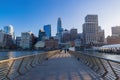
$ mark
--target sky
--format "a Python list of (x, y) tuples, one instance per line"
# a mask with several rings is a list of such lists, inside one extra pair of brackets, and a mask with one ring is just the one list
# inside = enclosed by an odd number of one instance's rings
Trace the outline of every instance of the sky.
[(10, 24), (14, 26), (15, 34), (16, 36), (20, 36), (22, 31), (23, 32), (32, 31), (37, 37), (39, 29), (43, 29), (43, 26), (49, 24), (51, 24), (52, 32), (53, 37), (56, 34), (57, 30), (57, 21), (58, 17), (61, 17), (62, 23), (62, 27), (69, 30), (73, 28), (77, 28), (79, 33), (83, 32), (82, 31), (82, 24), (84, 23), (84, 19), (86, 15), (91, 14), (96, 14), (98, 15), (99, 23), (100, 27), (105, 30), (105, 36), (111, 35), (111, 27), (116, 26), (120, 26), (120, 0), (0, 0), (0, 29), (3, 29), (4, 26), (10, 25)]

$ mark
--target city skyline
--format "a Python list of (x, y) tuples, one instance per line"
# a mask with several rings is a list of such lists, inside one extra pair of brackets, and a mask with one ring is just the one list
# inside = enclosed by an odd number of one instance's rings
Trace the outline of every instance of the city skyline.
[(39, 29), (43, 28), (44, 25), (51, 24), (52, 34), (53, 35), (55, 35), (57, 32), (57, 21), (58, 17), (61, 17), (62, 23), (62, 27), (65, 29), (77, 28), (79, 33), (83, 32), (82, 31), (82, 25), (84, 22), (84, 17), (88, 14), (97, 14), (99, 18), (99, 26), (100, 24), (103, 30), (104, 28), (105, 32), (105, 36), (111, 35), (111, 27), (120, 25), (120, 16), (119, 5), (120, 1), (118, 0), (115, 1), (111, 0), (99, 0), (101, 1), (95, 0), (68, 0), (70, 1), (62, 0), (38, 0), (34, 1), (30, 0), (22, 0), (18, 1), (12, 0), (3, 0), (5, 1), (0, 1), (0, 28), (3, 29), (3, 27), (10, 24), (14, 26), (15, 34), (16, 36), (20, 36), (22, 31), (23, 32), (24, 32), (32, 30), (33, 34), (34, 32), (37, 37)]

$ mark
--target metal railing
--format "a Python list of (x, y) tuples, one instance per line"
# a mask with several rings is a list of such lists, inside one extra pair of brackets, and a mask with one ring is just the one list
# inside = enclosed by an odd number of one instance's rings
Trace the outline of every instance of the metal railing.
[(120, 62), (119, 61), (115, 61), (113, 60), (107, 59), (100, 57), (88, 54), (76, 52), (70, 51), (70, 54), (74, 55), (77, 59), (81, 61), (93, 70), (101, 77), (104, 79), (102, 80), (120, 80)]
[(52, 56), (56, 54), (57, 54), (58, 50), (54, 51), (51, 51), (40, 54), (31, 55), (17, 58), (10, 59), (6, 60), (0, 61), (0, 80), (13, 80), (17, 77), (21, 75), (23, 75), (28, 72), (32, 68), (39, 64), (44, 60), (47, 59)]

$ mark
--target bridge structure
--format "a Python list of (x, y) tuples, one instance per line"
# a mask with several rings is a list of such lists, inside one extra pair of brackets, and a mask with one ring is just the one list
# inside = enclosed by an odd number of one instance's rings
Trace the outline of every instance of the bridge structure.
[(66, 54), (64, 51), (54, 50), (56, 51), (51, 51), (40, 54), (38, 54), (26, 56), (0, 61), (0, 80), (120, 80), (120, 62), (103, 58), (97, 56), (89, 55), (91, 54), (82, 53), (71, 51), (66, 52)]

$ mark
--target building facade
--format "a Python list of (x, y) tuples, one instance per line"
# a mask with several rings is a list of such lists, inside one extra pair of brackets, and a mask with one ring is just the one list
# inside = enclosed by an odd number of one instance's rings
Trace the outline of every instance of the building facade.
[(120, 26), (114, 26), (116, 27), (112, 27), (112, 36), (119, 36), (120, 38)]
[(21, 37), (16, 37), (16, 46), (19, 47), (20, 47), (21, 39)]
[(20, 46), (24, 49), (30, 49), (32, 46), (32, 34), (34, 33), (30, 32), (25, 32), (21, 33), (21, 41)]
[(62, 43), (65, 43), (70, 41), (70, 31), (66, 30), (62, 32), (62, 38), (61, 36), (62, 40), (61, 38)]
[(14, 29), (12, 25), (9, 25), (4, 27), (4, 32), (7, 34), (11, 35), (13, 39), (14, 37), (15, 39), (14, 30)]
[(44, 25), (44, 30), (47, 38), (49, 39), (51, 36), (51, 25)]
[(98, 15), (87, 15), (85, 18), (85, 22), (89, 23), (93, 23), (98, 24)]
[(77, 39), (78, 32), (77, 34), (77, 29), (71, 29), (70, 32), (70, 40), (73, 41), (76, 39)]
[(104, 43), (103, 39), (104, 41), (104, 30), (101, 30), (100, 26), (98, 26), (98, 16), (96, 15), (87, 15), (85, 18), (85, 23), (83, 25), (83, 37), (84, 45), (89, 46), (87, 45), (92, 46), (97, 46), (105, 44)]
[(108, 46), (110, 44), (120, 44), (120, 37), (116, 36), (108, 36), (107, 38), (107, 42)]
[(4, 40), (5, 36), (5, 32), (2, 30), (0, 30), (0, 46), (1, 48), (5, 47)]
[(12, 39), (12, 35), (6, 34), (5, 33), (4, 40), (5, 48), (8, 49), (14, 49), (13, 40)]
[(44, 30), (39, 30), (38, 39), (40, 41), (41, 41), (45, 40), (46, 34)]
[(0, 30), (0, 48), (8, 49), (12, 49), (14, 47), (13, 44), (12, 36), (10, 34), (6, 34), (3, 30)]
[(60, 48), (59, 47), (58, 43), (58, 39), (50, 38), (51, 39), (46, 39), (45, 42), (45, 48), (48, 50), (52, 50)]
[(108, 36), (107, 39), (107, 44), (120, 44), (120, 26), (115, 26), (111, 28), (112, 34), (112, 36)]

